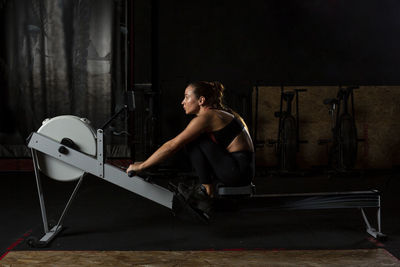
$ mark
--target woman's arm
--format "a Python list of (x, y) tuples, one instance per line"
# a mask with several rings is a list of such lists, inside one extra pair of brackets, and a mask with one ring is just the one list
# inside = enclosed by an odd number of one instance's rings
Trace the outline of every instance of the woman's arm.
[(178, 135), (174, 138), (170, 140), (165, 143), (152, 154), (148, 159), (143, 162), (137, 162), (130, 165), (127, 171), (128, 172), (132, 170), (135, 171), (141, 171), (145, 169), (155, 165), (163, 161), (181, 149), (185, 145), (189, 143), (206, 131), (209, 126), (209, 120), (208, 116), (198, 116), (192, 119), (186, 128)]

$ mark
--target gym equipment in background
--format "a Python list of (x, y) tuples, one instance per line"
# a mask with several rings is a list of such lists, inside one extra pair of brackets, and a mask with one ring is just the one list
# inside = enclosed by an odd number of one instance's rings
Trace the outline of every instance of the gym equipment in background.
[[(306, 92), (308, 89), (295, 89), (291, 91), (284, 91), (283, 85), (281, 87), (280, 110), (274, 113), (275, 117), (279, 118), (278, 125), (278, 135), (276, 140), (268, 140), (268, 144), (275, 145), (275, 150), (279, 163), (280, 171), (285, 172), (292, 172), (296, 170), (296, 155), (299, 150), (299, 145), (308, 142), (305, 140), (300, 140), (299, 135), (300, 124), (299, 117), (299, 99), (298, 101), (299, 92)], [(295, 98), (295, 105), (296, 113), (293, 117), (292, 110), (292, 102)], [(283, 110), (284, 101), (286, 104), (286, 110)]]
[[(328, 162), (331, 169), (335, 171), (344, 172), (354, 169), (357, 159), (358, 142), (359, 142), (364, 140), (357, 137), (357, 130), (355, 122), (354, 101), (354, 97), (353, 90), (359, 88), (358, 86), (353, 86), (344, 88), (340, 86), (336, 98), (329, 98), (324, 100), (323, 103), (329, 107), (329, 112), (332, 123), (331, 129), (332, 135), (332, 139), (320, 139), (318, 143), (322, 145), (323, 144), (332, 143), (329, 149)], [(349, 110), (349, 97), (350, 99), (351, 106)]]

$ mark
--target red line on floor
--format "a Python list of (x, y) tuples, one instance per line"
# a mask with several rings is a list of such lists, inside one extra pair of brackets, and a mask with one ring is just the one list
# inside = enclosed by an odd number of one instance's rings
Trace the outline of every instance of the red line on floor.
[(368, 240), (372, 243), (376, 245), (378, 247), (383, 247), (381, 248), (385, 247), (385, 245), (374, 238), (372, 237), (368, 237)]
[(0, 261), (10, 252), (8, 251), (7, 251), (2, 255), (0, 257)]
[(0, 256), (0, 260), (2, 260), (8, 253), (22, 242), (24, 241), (26, 237), (30, 236), (32, 232), (32, 230), (30, 230), (28, 231), (22, 235), (24, 236), (18, 239), (8, 247), (5, 253), (4, 253)]
[(9, 251), (10, 251), (14, 248), (24, 240), (23, 238), (19, 238), (19, 239), (10, 245), (7, 249)]
[(384, 249), (385, 253), (392, 257), (392, 258), (398, 260), (396, 261), (400, 261), (399, 259), (388, 251), (386, 250), (388, 249)]

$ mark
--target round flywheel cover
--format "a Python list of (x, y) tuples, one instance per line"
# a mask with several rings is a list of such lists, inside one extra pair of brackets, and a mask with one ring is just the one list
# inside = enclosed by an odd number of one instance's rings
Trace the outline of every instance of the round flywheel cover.
[[(96, 134), (89, 121), (85, 119), (70, 115), (64, 115), (45, 120), (37, 132), (60, 143), (63, 138), (68, 138), (72, 140), (76, 146), (76, 149), (89, 155), (96, 156)], [(39, 152), (37, 152), (39, 169), (46, 175), (51, 178), (60, 181), (72, 181), (78, 179), (84, 172), (84, 171), (50, 156)]]

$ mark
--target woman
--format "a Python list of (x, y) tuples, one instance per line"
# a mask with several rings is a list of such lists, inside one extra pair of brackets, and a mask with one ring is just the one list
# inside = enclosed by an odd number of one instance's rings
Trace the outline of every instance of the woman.
[(177, 189), (187, 198), (197, 193), (197, 199), (208, 198), (213, 196), (213, 184), (218, 183), (222, 183), (228, 186), (240, 186), (250, 184), (254, 176), (254, 153), (253, 144), (246, 125), (243, 120), (239, 115), (223, 105), (223, 96), (224, 86), (218, 82), (207, 82), (201, 81), (189, 84), (185, 90), (184, 98), (182, 104), (186, 114), (191, 114), (196, 115), (190, 122), (184, 130), (174, 138), (166, 142), (147, 159), (143, 162), (136, 162), (130, 165), (126, 172), (133, 171), (140, 172), (166, 159), (179, 150), (185, 147), (188, 153), (192, 164), (199, 178), (200, 184), (194, 189), (181, 186)]

